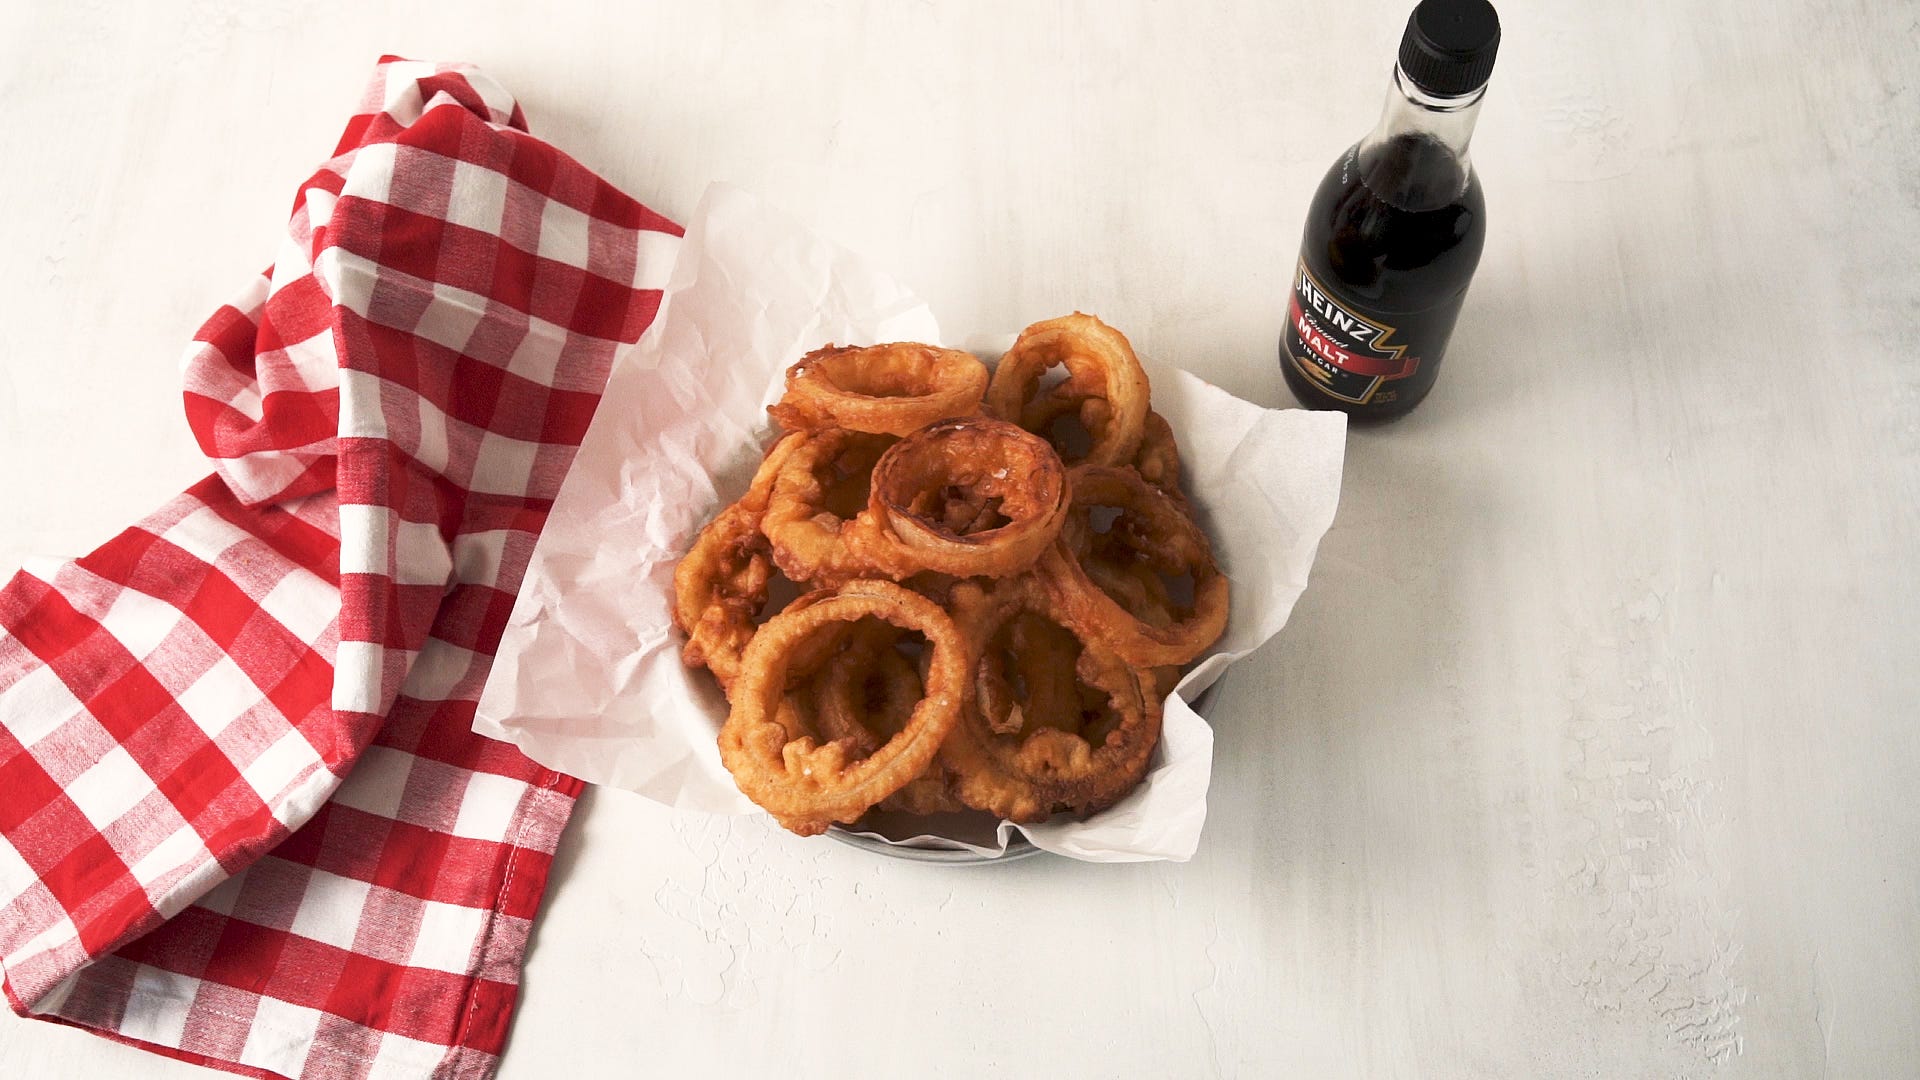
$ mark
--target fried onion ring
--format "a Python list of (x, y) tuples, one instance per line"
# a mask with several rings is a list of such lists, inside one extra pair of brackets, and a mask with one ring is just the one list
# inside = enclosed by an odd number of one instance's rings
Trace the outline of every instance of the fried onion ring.
[(782, 400), (767, 411), (787, 430), (814, 430), (830, 427), (902, 437), (936, 420), (977, 412), (989, 381), (986, 367), (970, 353), (912, 343), (895, 343), (863, 347), (827, 347), (808, 354), (787, 370), (787, 386)]
[[(1092, 551), (1081, 555), (1081, 565), (1092, 582), (1149, 626), (1160, 628), (1171, 626), (1178, 618), (1166, 584), (1147, 562), (1137, 559), (1121, 560), (1108, 552), (1109, 545), (1095, 544)], [(1151, 669), (1156, 695), (1163, 700), (1172, 692), (1182, 677), (1182, 668), (1177, 665), (1163, 665)]]
[[(813, 836), (834, 822), (850, 823), (923, 772), (958, 719), (966, 678), (966, 646), (953, 620), (938, 605), (890, 581), (856, 580), (835, 591), (820, 590), (802, 597), (761, 627), (746, 647), (731, 695), (732, 707), (718, 740), (722, 760), (744, 793), (794, 833)], [(819, 646), (821, 635), (836, 635), (869, 615), (925, 637), (929, 645), (923, 694), (898, 731), (867, 756), (856, 760), (851, 739), (820, 741), (795, 729), (790, 691), (810, 673), (795, 661)]]
[[(861, 576), (884, 576), (867, 556), (849, 542), (858, 512), (870, 499), (864, 483), (893, 439), (835, 428), (789, 436), (797, 441), (770, 482), (769, 505), (759, 524), (769, 544), (773, 561), (789, 578), (829, 588)], [(835, 512), (835, 503), (852, 512), (844, 516)]]
[(802, 438), (791, 434), (773, 444), (742, 499), (724, 509), (703, 528), (675, 570), (672, 616), (676, 627), (688, 636), (681, 660), (689, 667), (706, 667), (725, 691), (739, 671), (741, 654), (755, 630), (754, 618), (767, 601), (772, 569), (770, 546), (760, 532), (761, 521), (770, 501), (774, 478)]
[[(1198, 657), (1217, 640), (1227, 623), (1229, 583), (1214, 561), (1210, 545), (1203, 531), (1171, 498), (1150, 485), (1132, 470), (1083, 465), (1069, 471), (1073, 504), (1059, 539), (1042, 557), (1035, 575), (1051, 597), (1061, 621), (1084, 638), (1100, 641), (1127, 662), (1144, 667), (1184, 664)], [(1151, 610), (1143, 617), (1102, 590), (1081, 561), (1096, 551), (1090, 513), (1095, 506), (1117, 507), (1121, 511), (1102, 542), (1104, 557), (1114, 559), (1113, 546), (1125, 547), (1153, 575), (1192, 576), (1193, 602), (1168, 625), (1155, 625)], [(1096, 571), (1114, 581), (1114, 574), (1135, 572), (1123, 563), (1113, 571)]]
[(1029, 325), (998, 363), (984, 400), (991, 411), (1032, 431), (1044, 432), (1028, 414), (1029, 405), (1035, 398), (1044, 372), (1063, 363), (1068, 371), (1067, 391), (1057, 391), (1062, 399), (1073, 398), (1079, 417), (1093, 438), (1086, 460), (1095, 465), (1117, 466), (1131, 462), (1140, 449), (1149, 408), (1150, 383), (1126, 337), (1093, 316), (1078, 313)]
[(1185, 507), (1186, 499), (1181, 482), (1181, 464), (1177, 442), (1169, 424), (1159, 413), (1150, 411), (1145, 421), (1141, 445), (1133, 463), (1134, 469), (1149, 483)]
[[(846, 648), (830, 659), (815, 684), (815, 725), (823, 739), (849, 739), (858, 753), (870, 754), (903, 729), (915, 704), (923, 697), (923, 685), (914, 664), (894, 646), (904, 636), (891, 625), (879, 624), (866, 633), (857, 632)], [(921, 774), (878, 804), (881, 809), (922, 815), (966, 809), (950, 792), (948, 771), (936, 757)]]
[(860, 528), (848, 539), (854, 554), (896, 578), (925, 570), (957, 577), (1004, 577), (1028, 569), (1057, 536), (1067, 508), (1068, 491), (1061, 462), (1046, 441), (1009, 423), (982, 415), (937, 421), (889, 448), (874, 468), (869, 503)]
[(1093, 543), (1087, 551), (1076, 552), (1081, 567), (1096, 586), (1144, 623), (1155, 628), (1165, 628), (1177, 621), (1174, 603), (1166, 584), (1152, 566), (1118, 543)]
[[(1069, 467), (1086, 462), (1085, 446), (1059, 430), (1060, 421), (1070, 416), (1078, 420), (1084, 429), (1088, 423), (1083, 410), (1093, 409), (1096, 416), (1105, 414), (1105, 402), (1078, 392), (1072, 382), (1063, 382), (1034, 398), (1023, 411), (1020, 423), (1023, 428), (1046, 438)], [(1130, 463), (1148, 482), (1184, 504), (1185, 496), (1180, 482), (1181, 468), (1177, 442), (1169, 424), (1159, 412), (1149, 410), (1144, 421), (1139, 449)]]
[(1064, 695), (1059, 682), (1032, 682), (1034, 668), (1019, 662), (1032, 634), (1029, 623), (1059, 628), (1047, 596), (1028, 579), (1016, 579), (985, 588), (971, 581), (954, 588), (953, 615), (967, 643), (969, 694), (959, 720), (941, 748), (941, 758), (954, 777), (954, 791), (965, 804), (1022, 824), (1042, 820), (1059, 811), (1088, 815), (1121, 800), (1144, 776), (1161, 729), (1161, 705), (1150, 678), (1096, 642), (1078, 641), (1069, 662), (1051, 664), (1052, 670), (1070, 673)]

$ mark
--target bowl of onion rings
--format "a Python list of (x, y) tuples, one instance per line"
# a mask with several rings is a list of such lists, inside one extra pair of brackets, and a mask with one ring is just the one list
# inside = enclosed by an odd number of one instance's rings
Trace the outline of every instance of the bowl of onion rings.
[[(1029, 326), (991, 370), (970, 353), (914, 343), (818, 348), (787, 369), (783, 396), (767, 410), (781, 429), (744, 494), (708, 521), (675, 571), (672, 612), (686, 666), (705, 670), (728, 698), (728, 716), (719, 733), (720, 758), (742, 792), (797, 835), (825, 834), (901, 857), (957, 863), (992, 859), (961, 833), (1098, 814), (1130, 795), (1146, 775), (1160, 738), (1163, 703), (1185, 671), (1216, 643), (1228, 623), (1228, 583), (1182, 486), (1178, 440), (1152, 407), (1149, 379), (1124, 335), (1094, 317), (1078, 313)], [(1036, 851), (1017, 831), (1001, 860)]]

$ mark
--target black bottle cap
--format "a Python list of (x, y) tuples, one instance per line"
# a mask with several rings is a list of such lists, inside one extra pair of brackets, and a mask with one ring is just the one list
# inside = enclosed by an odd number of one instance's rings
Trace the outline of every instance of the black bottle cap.
[(1497, 14), (1488, 0), (1422, 0), (1410, 16), (1399, 48), (1398, 64), (1419, 89), (1436, 96), (1451, 97), (1472, 93), (1488, 82), (1494, 63), (1501, 33)]

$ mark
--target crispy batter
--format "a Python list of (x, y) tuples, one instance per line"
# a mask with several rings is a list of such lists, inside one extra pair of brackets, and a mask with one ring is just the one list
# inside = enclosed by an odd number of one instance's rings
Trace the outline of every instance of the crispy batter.
[[(1228, 616), (1228, 581), (1218, 568), (1205, 534), (1175, 501), (1148, 484), (1133, 470), (1084, 465), (1070, 471), (1074, 504), (1059, 539), (1041, 558), (1037, 575), (1063, 623), (1084, 637), (1100, 641), (1127, 662), (1144, 667), (1185, 664), (1199, 657), (1224, 631)], [(1152, 609), (1137, 613), (1100, 588), (1081, 560), (1096, 549), (1090, 511), (1098, 505), (1121, 510), (1101, 542), (1129, 550), (1153, 575), (1190, 576), (1194, 599), (1188, 605), (1174, 605), (1175, 621), (1157, 626)], [(1114, 573), (1132, 573), (1124, 566)]]
[[(929, 600), (891, 582), (856, 580), (834, 591), (823, 590), (802, 597), (759, 629), (746, 649), (733, 689), (731, 713), (718, 738), (722, 760), (746, 794), (796, 834), (815, 835), (834, 822), (850, 823), (923, 772), (958, 718), (965, 680), (965, 646), (949, 614)], [(844, 633), (843, 625), (871, 616), (926, 637), (930, 650), (923, 694), (899, 730), (865, 757), (858, 756), (852, 740), (841, 738), (822, 743), (794, 722), (791, 689), (817, 670), (795, 663), (826, 634)]]
[(897, 575), (926, 570), (958, 576), (1004, 577), (1028, 569), (1058, 534), (1069, 501), (1064, 466), (1047, 442), (1004, 421), (979, 416), (938, 421), (891, 447), (875, 465), (865, 527), (849, 540), (854, 549)]
[[(815, 684), (814, 722), (823, 739), (849, 739), (858, 752), (868, 755), (903, 729), (916, 703), (925, 695), (917, 668), (897, 647), (907, 636), (886, 623), (857, 628), (848, 647), (834, 655)], [(966, 809), (950, 791), (951, 776), (937, 757), (924, 771), (878, 804), (881, 809), (913, 814), (932, 814)]]
[(971, 582), (955, 588), (953, 614), (967, 644), (972, 686), (958, 723), (941, 748), (941, 758), (956, 777), (955, 790), (964, 803), (1016, 822), (1036, 822), (1059, 812), (1090, 814), (1113, 804), (1133, 789), (1145, 772), (1161, 728), (1161, 700), (1154, 692), (1151, 674), (1139, 671), (1097, 643), (1067, 639), (1068, 656), (1052, 661), (1052, 671), (1070, 676), (1050, 679), (1023, 662), (1028, 620), (1058, 627), (1046, 594), (1028, 579), (1017, 579), (986, 589)]
[(995, 414), (1036, 432), (1042, 431), (1040, 416), (1050, 411), (1043, 403), (1033, 417), (1028, 414), (1046, 370), (1062, 363), (1068, 370), (1067, 390), (1057, 393), (1076, 402), (1079, 418), (1093, 438), (1085, 459), (1092, 464), (1118, 466), (1131, 462), (1139, 451), (1150, 403), (1150, 382), (1125, 336), (1093, 316), (1077, 313), (1028, 326), (999, 362), (986, 393), (985, 403)]
[[(883, 577), (898, 581), (926, 572), (956, 576), (1005, 576), (1029, 569), (1058, 532), (1068, 504), (1064, 467), (1045, 441), (1005, 422), (983, 416), (939, 420), (875, 454), (885, 437), (828, 429), (807, 433), (777, 473), (762, 525), (775, 563), (790, 578), (829, 587), (857, 577)], [(839, 479), (870, 466), (871, 482), (866, 509), (850, 520), (829, 510), (829, 499)]]
[(725, 690), (738, 672), (741, 654), (754, 632), (754, 617), (766, 603), (772, 574), (771, 547), (759, 529), (770, 500), (774, 478), (802, 437), (790, 435), (773, 444), (745, 494), (706, 525), (674, 572), (674, 624), (689, 638), (681, 653), (686, 666), (707, 668)]
[[(769, 503), (761, 523), (774, 563), (792, 580), (829, 588), (861, 576), (893, 576), (869, 557), (867, 547), (848, 542), (854, 532), (868, 528), (857, 516), (842, 517), (831, 508), (838, 494), (870, 476), (875, 463), (892, 443), (892, 438), (830, 428), (788, 436), (799, 441), (771, 480)], [(866, 504), (865, 484), (860, 484), (861, 505)]]
[(1159, 413), (1150, 411), (1144, 425), (1141, 446), (1132, 464), (1134, 469), (1144, 480), (1172, 498), (1184, 508), (1187, 503), (1181, 480), (1181, 465), (1177, 441), (1167, 421)]
[[(1105, 413), (1105, 401), (1081, 391), (1073, 380), (1058, 384), (1034, 398), (1023, 412), (1020, 426), (1047, 439), (1067, 466), (1086, 463), (1088, 454), (1077, 433), (1062, 430), (1061, 421), (1071, 416), (1087, 427), (1085, 415), (1090, 409), (1096, 417)], [(1144, 421), (1140, 445), (1130, 465), (1148, 482), (1185, 506), (1186, 498), (1181, 482), (1181, 466), (1177, 442), (1169, 424), (1158, 412), (1149, 410)]]
[(787, 390), (780, 403), (768, 408), (775, 420), (789, 430), (815, 430), (831, 427), (902, 437), (938, 419), (976, 413), (989, 380), (986, 367), (967, 352), (912, 343), (895, 343), (861, 348), (832, 346), (814, 351), (787, 370)]

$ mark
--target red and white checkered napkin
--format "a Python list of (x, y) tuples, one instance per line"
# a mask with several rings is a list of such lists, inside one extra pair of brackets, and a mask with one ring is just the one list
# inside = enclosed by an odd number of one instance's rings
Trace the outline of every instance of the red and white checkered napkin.
[(186, 412), (217, 473), (80, 561), (19, 574), (0, 594), (0, 962), (13, 1009), (223, 1069), (291, 1077), (485, 1076), (501, 1053), (530, 922), (579, 784), (469, 730), (472, 712), (538, 532), (597, 403), (616, 347), (636, 340), (655, 314), (679, 230), (530, 134), (512, 97), (473, 68), (385, 59), (335, 155), (302, 187), (274, 268), (204, 326), (186, 360)]

